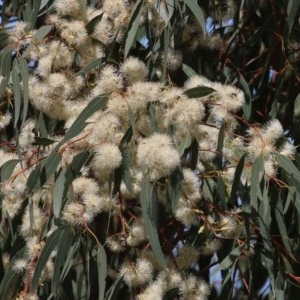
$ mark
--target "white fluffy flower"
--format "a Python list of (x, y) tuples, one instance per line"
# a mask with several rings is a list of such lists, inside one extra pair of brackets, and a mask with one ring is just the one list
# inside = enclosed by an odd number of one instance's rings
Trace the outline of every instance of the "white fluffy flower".
[(162, 177), (168, 176), (180, 163), (180, 158), (178, 152), (173, 148), (170, 137), (165, 134), (154, 133), (153, 135), (148, 138), (144, 139), (139, 143), (137, 151), (137, 163), (142, 169), (146, 173), (148, 173), (150, 180), (156, 180)]

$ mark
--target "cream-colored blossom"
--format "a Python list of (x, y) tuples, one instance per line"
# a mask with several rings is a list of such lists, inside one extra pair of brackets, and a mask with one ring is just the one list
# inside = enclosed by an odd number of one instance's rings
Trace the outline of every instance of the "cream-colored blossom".
[(148, 175), (151, 180), (156, 180), (162, 177), (169, 175), (180, 163), (180, 158), (178, 153), (172, 145), (170, 137), (164, 134), (155, 133), (148, 138), (141, 140), (139, 143), (137, 151), (137, 163), (142, 169)]
[(121, 67), (121, 70), (128, 82), (132, 83), (140, 81), (144, 81), (147, 75), (147, 69), (145, 65), (142, 61), (137, 58), (133, 57), (128, 57), (125, 61)]

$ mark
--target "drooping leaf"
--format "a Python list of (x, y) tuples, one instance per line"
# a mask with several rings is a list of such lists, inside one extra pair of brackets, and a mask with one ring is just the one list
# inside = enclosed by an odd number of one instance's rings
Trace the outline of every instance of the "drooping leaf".
[(11, 260), (5, 272), (3, 277), (1, 278), (0, 291), (0, 299), (15, 299), (16, 295), (17, 292), (19, 287), (22, 282), (22, 274), (14, 270), (13, 267), (17, 259), (23, 258), (26, 250), (25, 246), (24, 248), (17, 252)]
[(190, 147), (192, 141), (190, 133), (187, 133), (185, 137), (182, 140), (179, 146), (178, 145), (178, 150), (180, 157), (182, 156), (187, 148)]
[(250, 196), (251, 206), (256, 210), (258, 210), (258, 198), (261, 194), (260, 184), (264, 171), (264, 161), (262, 156), (259, 156), (254, 162), (252, 167), (251, 174)]
[(98, 281), (99, 295), (98, 299), (100, 300), (104, 300), (105, 292), (106, 281), (107, 273), (107, 260), (105, 251), (103, 247), (100, 243), (97, 243), (97, 259), (98, 277)]
[(94, 31), (95, 26), (100, 22), (103, 16), (103, 12), (101, 13), (93, 18), (93, 19), (89, 21), (89, 23), (85, 26), (88, 34), (89, 34), (89, 35), (93, 33)]
[(204, 15), (201, 8), (200, 7), (197, 3), (197, 1), (193, 0), (184, 0), (184, 3), (190, 8), (191, 12), (192, 12), (199, 23), (202, 29), (202, 32), (205, 37), (206, 35), (206, 27)]
[(142, 213), (146, 231), (147, 236), (151, 245), (152, 250), (157, 260), (162, 267), (166, 266), (164, 255), (161, 248), (157, 231), (157, 229), (153, 224), (152, 220), (150, 218), (150, 202), (152, 201), (153, 193), (153, 187), (149, 181), (145, 180), (143, 183), (140, 198), (142, 209)]
[(58, 246), (60, 238), (63, 232), (59, 229), (57, 229), (48, 237), (45, 245), (38, 259), (33, 275), (31, 282), (30, 291), (34, 293), (37, 289), (40, 277), (43, 270), (53, 250)]
[(65, 171), (62, 169), (60, 169), (57, 177), (55, 180), (53, 195), (53, 211), (54, 217), (58, 218), (60, 215), (61, 210), (62, 206), (62, 202), (64, 193), (65, 182), (66, 180)]
[(246, 120), (250, 120), (252, 112), (252, 108), (251, 95), (250, 89), (248, 84), (245, 79), (242, 75), (243, 74), (239, 74), (239, 82), (244, 92), (245, 96), (245, 102), (243, 105), (243, 112), (246, 119)]
[(20, 70), (21, 79), (22, 83), (23, 99), (23, 106), (22, 123), (24, 124), (27, 114), (29, 101), (28, 82), (29, 73), (28, 72), (28, 66), (27, 62), (23, 57), (19, 57), (18, 60), (18, 62)]
[(28, 24), (27, 26), (28, 28), (26, 29), (30, 30), (34, 28), (38, 15), (41, 5), (42, 0), (32, 0), (26, 2), (24, 12), (23, 10), (23, 15), (24, 21)]
[(242, 250), (243, 249), (239, 246), (235, 248), (216, 266), (210, 276), (213, 276), (222, 270), (225, 270), (231, 267), (235, 262), (240, 255)]
[(63, 144), (80, 133), (81, 133), (84, 128), (85, 128), (87, 124), (85, 121), (93, 114), (99, 110), (104, 107), (108, 99), (109, 98), (105, 95), (100, 95), (92, 100), (83, 110), (79, 115), (70, 128), (67, 132), (60, 144)]
[(290, 34), (292, 28), (296, 17), (299, 12), (300, 2), (296, 0), (290, 0), (288, 1), (287, 12), (287, 16), (288, 30), (288, 34)]
[(216, 166), (219, 170), (222, 170), (223, 168), (223, 154), (224, 136), (225, 132), (226, 124), (225, 122), (222, 122), (222, 124), (219, 130), (217, 146), (217, 155), (215, 160)]
[(224, 209), (228, 208), (227, 207), (227, 205), (226, 198), (227, 200), (226, 193), (226, 187), (223, 179), (221, 175), (218, 175), (217, 188), (217, 195), (218, 195), (217, 199), (219, 200), (217, 204)]
[(171, 173), (170, 180), (168, 187), (168, 195), (171, 201), (171, 207), (173, 213), (177, 208), (177, 205), (179, 200), (182, 195), (182, 183), (184, 179), (182, 168), (178, 167)]
[(85, 67), (78, 72), (77, 75), (81, 75), (85, 74), (94, 69), (102, 64), (103, 60), (102, 56), (101, 58), (99, 58), (95, 60), (94, 60)]
[(66, 262), (66, 259), (68, 255), (68, 251), (70, 248), (74, 239), (73, 232), (71, 228), (67, 228), (62, 231), (59, 241), (57, 249), (57, 253), (55, 259), (53, 276), (52, 281), (52, 287), (51, 289), (54, 296), (57, 296), (57, 290), (61, 282), (61, 276), (63, 268)]
[(127, 57), (132, 46), (135, 40), (141, 17), (143, 9), (143, 2), (142, 0), (138, 0), (133, 7), (127, 31), (125, 35), (125, 37), (124, 58), (128, 58)]
[(231, 190), (231, 202), (234, 203), (236, 202), (238, 195), (239, 185), (240, 187), (241, 181), (241, 177), (244, 166), (246, 155), (244, 154), (239, 161), (234, 174), (234, 178)]
[(109, 289), (106, 294), (105, 299), (106, 300), (118, 300), (119, 298), (120, 291), (122, 286), (123, 282), (122, 283), (123, 276), (119, 276), (115, 281), (111, 287)]
[(16, 58), (13, 63), (12, 74), (12, 80), (14, 96), (14, 126), (15, 128), (18, 122), (21, 110), (21, 90), (20, 79), (19, 68)]
[(128, 147), (124, 147), (121, 151), (122, 157), (122, 163), (121, 167), (122, 171), (122, 178), (124, 182), (129, 193), (133, 195), (134, 194), (132, 185), (131, 181), (130, 170), (130, 150)]
[(147, 111), (150, 123), (150, 126), (152, 130), (152, 132), (157, 132), (158, 128), (157, 122), (155, 116), (155, 106), (151, 103), (150, 103), (147, 108)]
[(285, 171), (288, 175), (293, 176), (300, 184), (300, 172), (292, 162), (292, 161), (285, 156), (279, 153), (275, 153), (276, 158), (277, 160), (278, 166), (285, 170)]

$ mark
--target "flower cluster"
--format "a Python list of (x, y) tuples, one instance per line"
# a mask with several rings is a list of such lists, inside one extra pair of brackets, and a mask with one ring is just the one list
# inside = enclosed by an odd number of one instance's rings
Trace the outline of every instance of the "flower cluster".
[[(213, 82), (202, 76), (191, 76), (182, 87), (174, 86), (171, 81), (165, 83), (149, 81), (146, 63), (131, 55), (119, 64), (108, 60), (107, 47), (115, 41), (122, 42), (129, 23), (134, 1), (103, 1), (102, 9), (91, 9), (84, 0), (54, 1), (54, 13), (47, 18), (53, 29), (46, 38), (30, 46), (24, 54), (26, 59), (37, 61), (37, 66), (29, 76), (29, 100), (35, 110), (46, 116), (48, 124), (56, 119), (55, 129), (46, 138), (40, 127), (36, 129), (37, 119), (30, 118), (23, 124), (16, 144), (10, 141), (10, 151), (0, 150), (0, 167), (7, 162), (16, 162), (1, 184), (2, 208), (2, 224), (22, 214), (21, 223), (17, 232), (25, 240), (26, 256), (14, 262), (13, 270), (24, 275), (24, 284), (32, 279), (36, 261), (45, 245), (50, 233), (57, 228), (53, 216), (76, 230), (90, 233), (98, 217), (104, 217), (100, 224), (108, 224), (101, 234), (105, 235), (105, 248), (110, 258), (111, 278), (121, 277), (128, 287), (138, 288), (139, 293), (136, 299), (161, 299), (168, 290), (176, 288), (182, 299), (206, 299), (210, 292), (208, 284), (198, 277), (190, 274), (189, 270), (197, 271), (199, 257), (211, 256), (217, 253), (224, 239), (232, 239), (245, 235), (242, 226), (243, 222), (238, 205), (230, 211), (215, 208), (207, 198), (226, 197), (231, 193), (236, 167), (241, 157), (246, 154), (244, 171), (241, 176), (242, 182), (250, 182), (251, 167), (257, 157), (263, 157), (266, 178), (275, 177), (277, 172), (275, 152), (292, 159), (294, 152), (294, 146), (284, 139), (284, 132), (278, 120), (271, 121), (262, 127), (253, 126), (248, 129), (246, 138), (238, 135), (239, 123), (237, 116), (245, 101), (243, 92), (234, 86)], [(72, 128), (83, 110), (96, 98), (106, 94), (107, 100), (101, 109), (90, 115), (79, 134), (61, 145), (65, 133)], [(54, 153), (59, 155), (59, 164), (56, 169), (42, 185), (28, 191), (32, 174), (42, 168), (41, 177), (48, 173), (44, 163)], [(166, 267), (161, 266), (151, 249), (146, 223), (160, 227), (162, 246)], [(159, 33), (165, 21), (160, 17), (155, 18), (157, 1), (148, 1), (143, 11), (141, 25), (148, 17), (155, 35)], [(53, 250), (41, 274), (41, 282), (52, 278), (56, 254)], [(182, 54), (171, 50), (167, 57), (169, 71), (178, 70), (182, 63)], [(151, 203), (146, 203), (146, 213), (151, 217), (145, 218), (142, 188), (144, 183), (149, 183), (153, 189)], [(64, 175), (62, 203), (57, 209), (58, 179)], [(12, 117), (8, 111), (0, 117), (0, 131), (8, 126)], [(73, 168), (78, 154), (91, 153), (79, 169)], [(200, 242), (193, 244), (186, 232), (191, 228), (200, 235)], [(37, 137), (52, 141), (51, 145), (43, 146), (36, 143)], [(167, 218), (161, 223), (154, 218), (157, 211)], [(24, 30), (24, 24), (15, 29), (17, 38)], [(223, 195), (217, 190), (216, 183), (224, 184)], [(90, 21), (98, 19), (92, 31), (88, 29)], [(93, 69), (89, 63), (102, 60)], [(170, 225), (176, 234), (169, 237)], [(190, 95), (204, 90), (204, 95)]]

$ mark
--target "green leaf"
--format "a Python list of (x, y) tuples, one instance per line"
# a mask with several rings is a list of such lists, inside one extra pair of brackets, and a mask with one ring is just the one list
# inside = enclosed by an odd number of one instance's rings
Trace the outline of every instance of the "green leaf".
[(148, 238), (152, 248), (153, 254), (154, 252), (155, 257), (161, 266), (164, 267), (166, 266), (166, 262), (161, 248), (157, 231), (156, 227), (153, 224), (151, 219), (150, 218), (150, 204), (152, 200), (153, 194), (153, 187), (149, 181), (145, 180), (143, 183), (140, 198), (142, 209), (142, 213), (146, 231), (147, 235)]
[(231, 190), (231, 202), (234, 203), (235, 203), (238, 197), (239, 185), (240, 187), (241, 181), (241, 177), (244, 166), (244, 165), (246, 154), (244, 154), (239, 161), (234, 174), (234, 178)]
[(112, 285), (109, 289), (106, 294), (105, 300), (116, 300), (120, 299), (119, 296), (119, 295), (123, 282), (122, 283), (123, 276), (119, 276)]
[(196, 138), (193, 138), (191, 142), (190, 149), (190, 154), (191, 156), (190, 167), (193, 171), (194, 170), (196, 169), (198, 162), (198, 158), (199, 154), (198, 149), (198, 142)]
[(66, 179), (65, 172), (63, 169), (60, 169), (58, 176), (55, 180), (53, 195), (53, 211), (54, 217), (58, 218), (60, 215), (62, 204)]
[(186, 148), (190, 147), (192, 141), (190, 133), (187, 133), (185, 137), (182, 140), (177, 150), (178, 150), (180, 157), (184, 154)]
[(16, 299), (16, 293), (18, 290), (22, 281), (22, 274), (15, 271), (13, 269), (14, 264), (17, 259), (25, 257), (24, 256), (26, 251), (25, 247), (20, 250), (20, 251), (16, 253), (10, 262), (5, 271), (4, 275), (1, 279), (0, 292), (0, 299)]
[(288, 34), (290, 34), (292, 28), (296, 17), (299, 12), (300, 2), (299, 0), (289, 0), (287, 8), (287, 16), (288, 30)]
[(97, 248), (98, 246), (97, 253), (97, 258), (98, 278), (99, 295), (98, 299), (100, 300), (104, 300), (106, 282), (107, 272), (107, 260), (105, 251), (102, 245), (98, 242), (97, 243)]
[(291, 246), (290, 241), (287, 230), (285, 222), (284, 223), (283, 207), (282, 203), (279, 201), (278, 200), (275, 209), (275, 215), (280, 233), (280, 236), (285, 247), (291, 257), (295, 260), (297, 260), (296, 259), (293, 254), (293, 251)]
[(184, 92), (189, 98), (197, 98), (204, 97), (214, 92), (215, 92), (215, 90), (211, 88), (202, 86), (200, 86), (193, 88), (189, 89)]
[(35, 136), (34, 139), (34, 143), (33, 141), (32, 145), (37, 146), (48, 146), (56, 142), (57, 142), (57, 141), (42, 137), (39, 137)]
[(300, 93), (299, 93), (296, 98), (294, 104), (294, 110), (293, 117), (295, 123), (297, 121), (300, 122)]
[(26, 2), (24, 12), (23, 10), (23, 15), (24, 21), (28, 24), (27, 27), (28, 27), (27, 30), (30, 30), (34, 28), (38, 15), (40, 7), (41, 7), (41, 0), (32, 0)]
[(217, 192), (218, 196), (217, 198), (219, 201), (218, 205), (224, 209), (227, 209), (226, 196), (226, 187), (223, 179), (221, 175), (218, 175), (217, 188)]
[(0, 64), (1, 75), (8, 77), (10, 77), (9, 76), (11, 69), (12, 54), (12, 50), (8, 48), (8, 49), (3, 50), (0, 57), (1, 57), (1, 66)]
[(262, 176), (264, 173), (264, 160), (262, 156), (259, 156), (254, 162), (252, 167), (251, 174), (250, 196), (251, 205), (257, 212), (258, 208), (258, 203), (257, 199), (260, 194), (261, 196), (260, 184)]
[(237, 260), (237, 258), (240, 256), (242, 248), (239, 246), (235, 248), (217, 265), (217, 266), (210, 275), (211, 276), (213, 276), (222, 270), (225, 270), (233, 266)]
[(172, 17), (174, 12), (174, 0), (165, 0), (167, 1), (162, 1), (160, 2), (156, 5), (157, 11), (166, 24), (168, 24), (168, 23)]
[(198, 74), (192, 69), (192, 68), (185, 64), (182, 64), (182, 69), (186, 75), (190, 78)]
[(52, 25), (46, 25), (41, 27), (40, 27), (34, 35), (33, 39), (33, 43), (38, 43), (44, 39), (52, 29)]
[(224, 169), (223, 168), (223, 154), (224, 136), (226, 126), (226, 122), (223, 121), (219, 131), (218, 138), (217, 147), (216, 152), (217, 150), (217, 156), (215, 160), (216, 164), (216, 167), (220, 170)]
[(93, 154), (90, 150), (85, 150), (75, 155), (71, 162), (68, 166), (66, 170), (66, 176), (65, 174), (66, 179), (65, 184), (65, 188), (64, 192), (67, 192), (67, 190), (69, 186), (72, 182), (79, 174), (81, 170), (81, 169), (91, 158)]
[(19, 57), (18, 60), (18, 62), (20, 70), (21, 79), (23, 84), (22, 88), (23, 92), (23, 108), (22, 123), (24, 124), (27, 114), (29, 101), (28, 84), (28, 79), (29, 75), (28, 70), (28, 66), (27, 62), (23, 57)]
[(152, 132), (157, 132), (158, 130), (158, 126), (155, 116), (155, 107), (151, 102), (147, 107), (147, 113), (149, 118), (150, 124), (150, 126), (152, 130)]
[(297, 168), (292, 162), (292, 161), (285, 156), (280, 154), (281, 153), (275, 153), (275, 156), (277, 160), (278, 166), (285, 170), (285, 171), (287, 174), (293, 176), (300, 184), (300, 172)]
[(170, 182), (168, 185), (168, 194), (171, 201), (171, 206), (173, 213), (177, 209), (177, 205), (180, 198), (182, 194), (182, 182), (184, 179), (183, 173), (181, 167), (177, 167), (171, 174), (170, 178)]
[(252, 108), (251, 95), (250, 89), (248, 84), (243, 76), (239, 73), (239, 82), (244, 92), (245, 96), (245, 102), (243, 105), (243, 112), (246, 119), (246, 120), (250, 120), (252, 112)]
[(1, 167), (0, 170), (0, 182), (2, 182), (8, 179), (12, 174), (16, 166), (19, 162), (19, 160), (15, 159), (5, 162)]
[(200, 7), (197, 3), (197, 1), (193, 0), (184, 0), (184, 3), (189, 7), (191, 11), (194, 15), (200, 25), (202, 29), (202, 32), (205, 38), (206, 35), (206, 24), (202, 9)]
[(85, 128), (87, 124), (85, 121), (92, 115), (96, 112), (101, 109), (106, 105), (108, 98), (106, 95), (100, 95), (92, 100), (83, 110), (74, 122), (68, 131), (63, 139), (60, 143), (60, 145), (64, 144), (66, 142), (70, 139), (81, 133), (84, 128)]
[(88, 35), (92, 34), (94, 31), (95, 26), (100, 22), (103, 16), (103, 13), (105, 12), (100, 12), (102, 13), (96, 16), (91, 20), (89, 22), (86, 26), (86, 28)]
[(122, 163), (121, 167), (122, 171), (122, 178), (124, 182), (129, 193), (133, 195), (134, 193), (133, 188), (131, 183), (130, 168), (130, 149), (129, 147), (125, 147), (121, 150), (122, 158)]
[(36, 292), (39, 282), (40, 277), (43, 270), (53, 250), (58, 246), (60, 238), (62, 234), (62, 230), (58, 229), (57, 229), (48, 237), (45, 245), (38, 259), (34, 272), (31, 282), (31, 285), (30, 290), (32, 293)]
[(142, 13), (143, 2), (144, 1), (140, 0), (135, 3), (135, 4), (133, 8), (128, 27), (127, 31), (125, 35), (125, 42), (124, 55), (124, 59), (126, 59), (132, 46), (136, 36), (140, 21), (140, 20)]
[(19, 67), (17, 61), (17, 59), (15, 59), (13, 63), (12, 74), (12, 81), (14, 97), (14, 126), (15, 128), (17, 124), (19, 119), (21, 108), (21, 89), (20, 82)]
[(60, 160), (60, 154), (56, 152), (52, 152), (47, 159), (43, 162), (37, 165), (36, 167), (30, 174), (27, 181), (28, 192), (30, 192), (43, 186), (55, 172), (59, 164)]
[(57, 253), (55, 259), (53, 276), (52, 281), (52, 287), (51, 289), (54, 296), (57, 296), (57, 291), (59, 286), (61, 282), (61, 278), (62, 270), (66, 262), (66, 259), (68, 255), (68, 251), (67, 251), (71, 246), (74, 239), (73, 232), (71, 229), (72, 228), (68, 228), (63, 230), (60, 236), (59, 242), (58, 244)]
[(80, 71), (75, 74), (77, 75), (82, 75), (87, 73), (97, 67), (100, 66), (103, 61), (103, 57), (99, 58), (95, 60), (94, 60), (89, 64), (81, 70)]
[(78, 249), (80, 245), (80, 240), (77, 235), (74, 243), (66, 249), (64, 250), (67, 252), (67, 256), (64, 262), (62, 270), (60, 274), (59, 284), (63, 282), (64, 278), (65, 279), (73, 265), (73, 261), (75, 254)]

